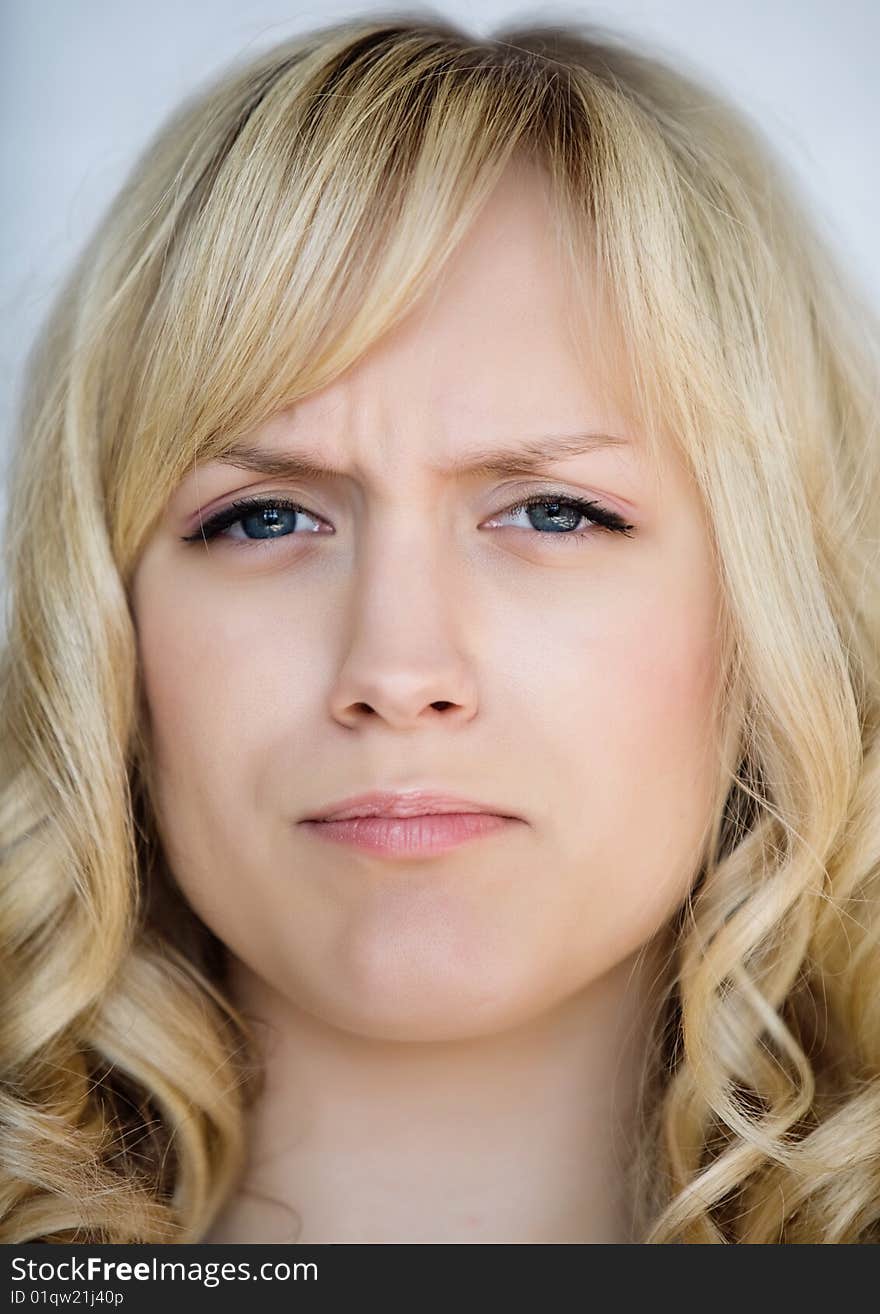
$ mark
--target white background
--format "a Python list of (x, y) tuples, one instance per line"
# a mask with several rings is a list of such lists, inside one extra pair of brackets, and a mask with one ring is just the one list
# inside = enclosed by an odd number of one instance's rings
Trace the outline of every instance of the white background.
[[(249, 0), (0, 0), (0, 184), (3, 198), (0, 225), (0, 515), (5, 518), (5, 476), (24, 357), (67, 268), (140, 150), (179, 101), (238, 54), (258, 51), (297, 32), (332, 20), (385, 8), (369, 4), (304, 4)], [(412, 3), (407, 10), (451, 17), (479, 36), (508, 19), (562, 20), (569, 14), (641, 37), (710, 81), (756, 119), (795, 170), (828, 238), (876, 303), (880, 303), (880, 253), (877, 242), (878, 180), (877, 155), (880, 0), (618, 0), (614, 4), (562, 3), (551, 8), (485, 0), (439, 0), (431, 11)]]

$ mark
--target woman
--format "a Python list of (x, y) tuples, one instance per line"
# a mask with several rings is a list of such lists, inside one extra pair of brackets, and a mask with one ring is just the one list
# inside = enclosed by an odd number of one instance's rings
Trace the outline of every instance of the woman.
[(13, 471), (7, 544), (11, 620), (3, 670), (3, 1241), (596, 1242), (868, 1242), (880, 1239), (880, 925), (878, 804), (880, 467), (876, 445), (877, 323), (820, 243), (790, 182), (748, 121), (693, 79), (591, 27), (514, 29), (478, 40), (442, 19), (393, 14), (329, 26), (277, 47), (190, 100), (146, 152), (82, 259), (34, 354)]

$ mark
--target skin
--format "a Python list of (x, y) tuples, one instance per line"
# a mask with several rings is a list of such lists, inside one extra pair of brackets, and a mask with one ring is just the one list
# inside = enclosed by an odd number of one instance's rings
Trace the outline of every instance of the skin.
[[(171, 869), (192, 907), (228, 947), (233, 1000), (259, 1024), (267, 1084), (250, 1116), (248, 1169), (205, 1241), (292, 1240), (304, 1242), (599, 1242), (632, 1240), (624, 1169), (631, 1149), (637, 1079), (668, 921), (693, 882), (712, 797), (716, 740), (712, 704), (719, 663), (718, 590), (698, 491), (671, 451), (656, 469), (570, 334), (569, 282), (548, 237), (547, 198), (540, 174), (508, 171), (430, 297), (342, 377), (249, 436), (276, 452), (313, 444), (348, 473), (343, 479), (284, 481), (214, 462), (181, 483), (136, 566), (132, 593), (158, 784), (157, 819)], [(297, 822), (320, 807), (369, 788), (429, 785), (497, 805), (520, 822), (427, 860), (389, 861), (316, 838)], [(433, 473), (428, 464), (545, 433), (590, 429), (628, 436), (633, 444), (554, 461), (542, 476), (454, 478)], [(288, 534), (267, 542), (253, 519), (231, 527), (232, 540), (185, 544), (180, 538), (241, 492), (290, 495), (336, 534), (314, 533), (316, 519), (287, 517)], [(580, 544), (508, 507), (547, 488), (623, 511), (633, 537), (596, 530)]]

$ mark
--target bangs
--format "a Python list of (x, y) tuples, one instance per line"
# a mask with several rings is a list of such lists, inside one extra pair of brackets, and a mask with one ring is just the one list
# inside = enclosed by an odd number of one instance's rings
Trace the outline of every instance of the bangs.
[(173, 204), (148, 256), (156, 266), (155, 285), (124, 369), (126, 385), (117, 395), (108, 461), (118, 474), (109, 493), (119, 562), (130, 564), (175, 487), (193, 465), (225, 455), (242, 436), (346, 371), (427, 294), (509, 164), (537, 165), (550, 186), (553, 240), (569, 271), (575, 309), (571, 332), (599, 386), (633, 423), (656, 461), (659, 434), (685, 435), (688, 408), (703, 376), (707, 394), (717, 399), (718, 362), (706, 348), (717, 325), (695, 334), (676, 173), (650, 119), (609, 79), (585, 68), (564, 68), (515, 44), (474, 42), (445, 27), (401, 33), (372, 26), (358, 39), (348, 29), (337, 53), (326, 42), (285, 57), (285, 46), (230, 86), (201, 100), (201, 118), (176, 177)]

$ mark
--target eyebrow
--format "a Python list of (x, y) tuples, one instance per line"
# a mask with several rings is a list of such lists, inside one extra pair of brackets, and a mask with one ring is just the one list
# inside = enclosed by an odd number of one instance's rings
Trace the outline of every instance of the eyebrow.
[[(529, 475), (541, 472), (548, 465), (556, 461), (609, 448), (625, 448), (633, 446), (630, 439), (600, 432), (582, 432), (570, 434), (549, 434), (525, 441), (514, 447), (476, 450), (463, 460), (445, 464), (431, 464), (432, 472), (444, 475)], [(341, 476), (347, 471), (327, 463), (318, 451), (275, 452), (241, 441), (232, 449), (216, 458), (221, 463), (279, 478), (323, 478)]]

